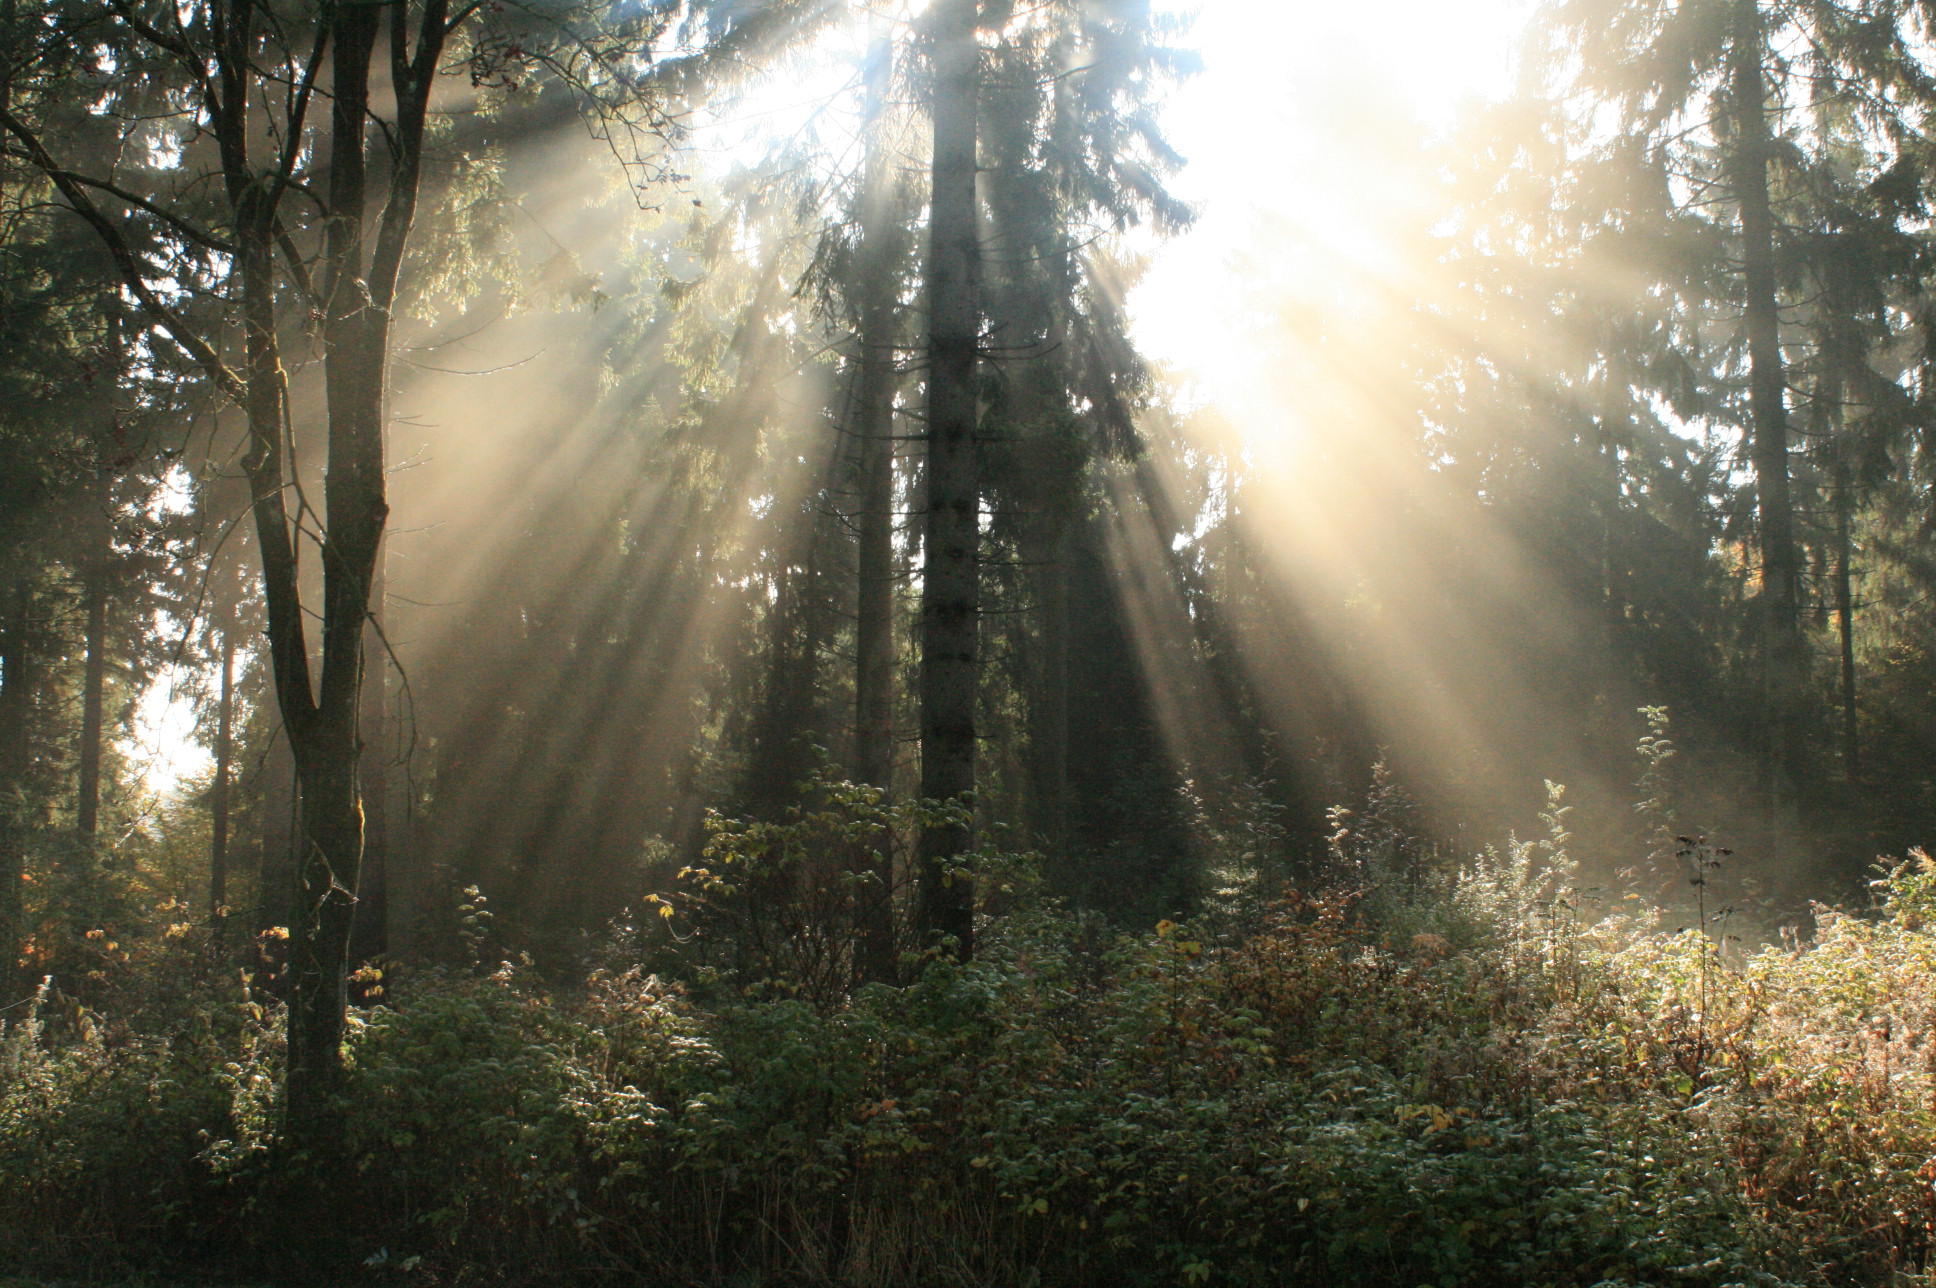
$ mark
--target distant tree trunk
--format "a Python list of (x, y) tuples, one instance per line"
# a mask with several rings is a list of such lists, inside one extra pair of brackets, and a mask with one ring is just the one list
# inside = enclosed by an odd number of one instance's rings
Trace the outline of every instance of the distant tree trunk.
[(106, 620), (108, 600), (108, 577), (102, 552), (97, 552), (85, 575), (83, 592), (86, 616), (84, 639), (85, 656), (83, 676), (82, 717), (78, 753), (78, 780), (74, 830), (84, 845), (91, 845), (97, 835), (100, 803), (106, 667)]
[(0, 1005), (10, 1004), (26, 991), (19, 965), (25, 931), (23, 896), (28, 821), (25, 796), (31, 761), (29, 734), (34, 664), (30, 643), (30, 620), (33, 596), (29, 580), (23, 575), (14, 577), (0, 640)]
[(1068, 703), (1070, 563), (1074, 553), (1076, 522), (1069, 516), (1059, 521), (1048, 559), (1039, 576), (1041, 603), (1040, 664), (1037, 699), (1042, 706), (1035, 731), (1042, 741), (1036, 756), (1044, 840), (1051, 854), (1060, 857), (1067, 853), (1070, 833), (1069, 737), (1069, 707)]
[(221, 631), (219, 688), (214, 778), (210, 789), (211, 837), (209, 894), (209, 915), (217, 937), (223, 936), (226, 914), (229, 853), (233, 743), (233, 678), (235, 647), (232, 624), (225, 623)]
[[(976, 186), (980, 47), (976, 35), (977, 0), (939, 0), (931, 12), (934, 70), (930, 237), (926, 279), (929, 326), (927, 466), (921, 625), (922, 796), (968, 804), (975, 787), (976, 702), (979, 674), (979, 477), (977, 365), (980, 267)], [(950, 940), (962, 960), (973, 955), (973, 884), (954, 875), (959, 859), (973, 847), (972, 825), (934, 825), (924, 828), (919, 843), (920, 884), (916, 920), (923, 943), (932, 947)]]
[(1846, 783), (1852, 788), (1860, 784), (1861, 760), (1857, 713), (1857, 680), (1852, 630), (1853, 598), (1853, 556), (1851, 526), (1854, 498), (1848, 463), (1846, 392), (1861, 364), (1861, 341), (1837, 324), (1853, 317), (1853, 310), (1841, 306), (1832, 278), (1827, 293), (1829, 324), (1817, 335), (1817, 348), (1826, 365), (1816, 392), (1816, 407), (1810, 429), (1830, 454), (1830, 494), (1834, 523), (1824, 579), (1830, 590), (1839, 643), (1841, 739)]
[[(894, 655), (893, 622), (895, 575), (892, 545), (893, 444), (891, 439), (893, 398), (892, 355), (869, 352), (884, 343), (891, 346), (892, 333), (870, 335), (863, 327), (861, 383), (854, 429), (859, 438), (860, 511), (857, 536), (856, 719), (854, 774), (857, 782), (880, 788), (884, 799), (891, 799), (894, 740)], [(864, 901), (857, 970), (863, 981), (892, 982), (898, 972), (893, 902), (894, 871), (891, 847), (883, 846), (872, 859)]]
[(895, 575), (892, 546), (893, 445), (891, 440), (893, 385), (891, 375), (875, 375), (864, 368), (873, 363), (864, 357), (854, 432), (860, 437), (858, 470), (860, 494), (857, 561), (856, 726), (854, 771), (857, 781), (890, 789), (893, 751), (893, 614)]
[(1771, 147), (1763, 72), (1765, 46), (1758, 0), (1737, 0), (1737, 21), (1730, 49), (1730, 73), (1735, 131), (1727, 155), (1729, 177), (1740, 213), (1750, 376), (1751, 458), (1756, 478), (1757, 530), (1760, 559), (1765, 772), (1771, 798), (1781, 800), (1790, 790), (1796, 753), (1796, 723), (1804, 660), (1799, 609), (1800, 580), (1790, 489), (1786, 378), (1781, 345), (1773, 220), (1767, 179)]
[(1852, 628), (1852, 561), (1851, 512), (1853, 505), (1847, 464), (1838, 458), (1834, 470), (1835, 538), (1835, 563), (1833, 573), (1833, 589), (1840, 650), (1840, 696), (1844, 760), (1848, 780), (1851, 785), (1860, 784), (1862, 770), (1857, 701), (1857, 677)]
[[(893, 621), (896, 577), (893, 565), (894, 403), (898, 386), (896, 285), (902, 251), (900, 230), (888, 206), (885, 148), (877, 134), (892, 45), (877, 42), (868, 69), (868, 148), (862, 185), (860, 272), (861, 308), (852, 434), (855, 441), (858, 498), (856, 571), (857, 589), (854, 778), (891, 798), (894, 743), (894, 654)], [(872, 863), (863, 913), (857, 967), (861, 979), (891, 983), (898, 971), (893, 918), (893, 866), (891, 850), (884, 846)]]

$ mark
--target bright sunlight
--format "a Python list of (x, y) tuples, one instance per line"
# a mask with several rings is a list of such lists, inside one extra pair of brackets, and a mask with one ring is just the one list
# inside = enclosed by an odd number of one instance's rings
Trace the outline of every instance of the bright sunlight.
[(1936, 66), (1927, 0), (1402, 0), (1376, 8), (1253, 0), (387, 0), (382, 4), (13, 0), (0, 8), (0, 1264), (6, 1288), (85, 1284), (761, 1288), (1927, 1288), (1936, 1285), (1936, 146)]

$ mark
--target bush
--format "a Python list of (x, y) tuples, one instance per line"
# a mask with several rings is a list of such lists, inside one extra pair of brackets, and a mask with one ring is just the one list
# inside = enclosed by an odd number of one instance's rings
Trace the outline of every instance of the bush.
[[(933, 964), (904, 989), (869, 984), (838, 1001), (777, 987), (699, 992), (638, 968), (603, 972), (561, 995), (523, 969), (421, 974), (352, 1026), (348, 1169), (337, 1178), (343, 1260), (372, 1274), (505, 1281), (903, 1285), (940, 1284), (1749, 1285), (1924, 1283), (1936, 1206), (1936, 939), (1927, 914), (1936, 867), (1922, 857), (1880, 875), (1878, 916), (1818, 915), (1816, 936), (1744, 953), (1697, 928), (1672, 933), (1627, 913), (1592, 921), (1572, 883), (1564, 809), (1556, 793), (1542, 839), (1511, 843), (1454, 869), (1416, 865), (1401, 887), (1341, 889), (1258, 904), (1221, 940), (1202, 922), (1120, 934), (1047, 905), (1020, 905), (991, 925), (980, 961)], [(0, 1045), (0, 1248), (12, 1263), (97, 1271), (247, 1251), (270, 1184), (276, 1015), (256, 998), (208, 985), (149, 1028), (42, 999)]]

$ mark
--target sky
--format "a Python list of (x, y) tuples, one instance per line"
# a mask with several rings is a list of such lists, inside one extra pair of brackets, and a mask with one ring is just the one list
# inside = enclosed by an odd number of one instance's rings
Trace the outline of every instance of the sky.
[(1532, 9), (1526, 0), (1382, 0), (1375, 4), (1314, 0), (1179, 0), (1168, 7), (1197, 14), (1191, 42), (1202, 54), (1204, 71), (1181, 89), (1166, 109), (1169, 137), (1189, 161), (1172, 186), (1200, 212), (1196, 227), (1159, 248), (1147, 276), (1130, 298), (1138, 342), (1146, 354), (1211, 387), (1236, 377), (1231, 364), (1258, 357), (1224, 303), (1234, 292), (1231, 251), (1250, 246), (1261, 217), (1285, 217), (1345, 251), (1351, 248), (1354, 203), (1363, 200), (1364, 167), (1350, 154), (1368, 114), (1410, 116), (1422, 131), (1442, 126), (1470, 99), (1503, 97), (1512, 86), (1511, 50)]

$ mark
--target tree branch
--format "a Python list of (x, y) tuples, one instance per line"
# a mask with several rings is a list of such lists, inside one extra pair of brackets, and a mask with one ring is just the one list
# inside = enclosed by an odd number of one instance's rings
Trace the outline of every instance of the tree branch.
[(54, 159), (35, 134), (8, 109), (0, 105), (0, 126), (20, 141), (31, 163), (51, 180), (74, 212), (92, 226), (119, 268), (125, 283), (168, 334), (197, 364), (224, 395), (239, 402), (243, 396), (243, 383), (223, 362), (212, 346), (162, 301), (149, 281), (135, 252), (115, 224), (88, 196), (85, 187)]

